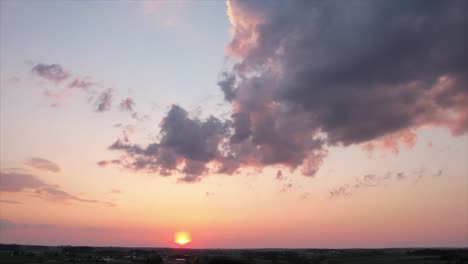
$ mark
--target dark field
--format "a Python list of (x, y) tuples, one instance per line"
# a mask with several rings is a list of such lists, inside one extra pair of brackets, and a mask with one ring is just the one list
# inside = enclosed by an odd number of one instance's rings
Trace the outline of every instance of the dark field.
[(351, 264), (358, 263), (369, 264), (374, 263), (401, 263), (426, 264), (468, 263), (468, 249), (348, 249), (344, 250), (328, 249), (240, 249), (233, 250), (225, 249), (182, 249), (160, 248), (127, 248), (105, 247), (78, 247), (62, 246), (58, 247), (11, 245), (0, 245), (0, 264), (7, 263), (86, 263), (146, 263), (171, 264), (175, 263), (218, 264), (286, 264), (290, 263), (309, 264), (334, 264), (347, 263)]

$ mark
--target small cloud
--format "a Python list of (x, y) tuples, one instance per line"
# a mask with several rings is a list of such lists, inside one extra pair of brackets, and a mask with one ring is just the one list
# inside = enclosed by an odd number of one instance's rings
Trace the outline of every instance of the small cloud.
[(340, 186), (329, 191), (329, 198), (332, 199), (339, 197), (346, 196), (352, 195), (351, 194), (349, 190), (349, 185), (345, 184), (347, 185)]
[(382, 150), (386, 150), (391, 152), (396, 155), (398, 155), (400, 151), (402, 145), (406, 146), (408, 149), (412, 149), (416, 143), (418, 137), (416, 133), (410, 130), (403, 130), (401, 131), (385, 135), (381, 137), (366, 143), (361, 146), (363, 150), (367, 152), (369, 157), (372, 157), (376, 149)]
[(432, 176), (436, 178), (442, 176), (443, 172), (443, 171), (444, 170), (440, 169)]
[(57, 84), (68, 78), (70, 75), (70, 73), (64, 70), (62, 66), (58, 64), (51, 64), (37, 63), (31, 70), (32, 73), (44, 79), (48, 80)]
[(119, 160), (115, 159), (113, 160), (102, 160), (97, 162), (96, 165), (98, 165), (100, 167), (105, 167), (110, 164), (119, 164), (122, 162)]
[(120, 110), (123, 111), (133, 111), (135, 104), (134, 98), (128, 97), (121, 101), (121, 103), (119, 105)]
[(111, 109), (113, 97), (113, 91), (112, 89), (108, 89), (100, 94), (95, 103), (96, 105), (96, 111), (99, 112), (103, 112), (108, 111)]
[(75, 78), (73, 81), (68, 84), (68, 87), (71, 88), (77, 88), (85, 90), (87, 90), (93, 86), (97, 84), (89, 80), (89, 78)]
[(149, 116), (147, 115), (140, 116), (137, 112), (133, 112), (131, 115), (131, 117), (135, 120), (142, 122), (148, 120), (149, 120)]
[(187, 174), (183, 177), (181, 177), (176, 181), (179, 183), (195, 183), (201, 181), (202, 178), (201, 175), (193, 174)]
[(405, 173), (404, 172), (401, 172), (397, 173), (397, 179), (399, 180), (403, 180), (405, 177)]
[(419, 170), (413, 173), (415, 174), (416, 178), (413, 183), (417, 183), (425, 177), (425, 173), (424, 169), (420, 169), (422, 170)]
[(205, 196), (208, 197), (213, 196), (216, 194), (213, 192), (205, 192)]
[(433, 145), (432, 141), (427, 141), (427, 147), (432, 148), (433, 146)]
[(275, 179), (279, 181), (281, 181), (285, 180), (285, 176), (284, 178), (283, 174), (281, 170), (278, 170), (276, 174), (276, 175)]
[(123, 192), (121, 190), (117, 189), (112, 189), (111, 188), (110, 193), (115, 194), (120, 194)]
[(283, 184), (282, 189), (281, 187), (280, 192), (286, 192), (293, 188), (293, 184), (291, 183), (285, 183), (287, 184)]
[(36, 157), (32, 157), (34, 158), (30, 158), (26, 163), (26, 165), (39, 170), (47, 171), (57, 173), (61, 171), (61, 168), (55, 163), (49, 160), (44, 159)]
[(49, 90), (45, 90), (43, 94), (47, 99), (58, 100), (63, 99), (65, 97), (66, 93), (66, 91), (64, 90), (57, 91)]

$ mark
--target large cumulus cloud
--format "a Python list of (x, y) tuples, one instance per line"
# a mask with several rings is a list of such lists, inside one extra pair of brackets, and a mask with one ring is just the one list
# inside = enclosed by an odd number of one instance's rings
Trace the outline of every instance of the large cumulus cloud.
[[(426, 125), (447, 125), (456, 136), (468, 131), (468, 89), (467, 85), (468, 61), (468, 37), (464, 32), (468, 25), (468, 3), (463, 1), (282, 1), (265, 3), (261, 1), (228, 1), (228, 14), (232, 25), (232, 39), (227, 48), (228, 53), (240, 60), (229, 72), (223, 74), (224, 80), (218, 82), (228, 102), (232, 102), (235, 122), (238, 115), (250, 121), (236, 127), (237, 137), (243, 135), (243, 142), (250, 142), (256, 146), (263, 145), (263, 155), (270, 149), (275, 150), (275, 158), (263, 160), (265, 164), (283, 162), (293, 167), (313, 151), (323, 148), (323, 144), (312, 144), (311, 138), (318, 135), (325, 135), (325, 145), (346, 145), (377, 141), (372, 146), (383, 145), (394, 149), (399, 141), (411, 147), (414, 143), (413, 130)], [(310, 160), (317, 165), (323, 155)]]
[(447, 126), (455, 136), (468, 131), (468, 90), (467, 86), (468, 56), (468, 38), (465, 32), (468, 27), (468, 2), (463, 0), (443, 1), (422, 0), (406, 1), (401, 0), (333, 1), (227, 1), (227, 11), (232, 27), (232, 38), (226, 49), (229, 56), (234, 57), (232, 68), (224, 72), (218, 84), (227, 102), (233, 105), (231, 120), (223, 121), (211, 116), (208, 120), (191, 119), (181, 107), (173, 106), (161, 124), (161, 140), (145, 148), (128, 143), (114, 144), (111, 148), (125, 151), (131, 167), (155, 170), (164, 175), (176, 170), (187, 174), (183, 180), (195, 182), (204, 172), (232, 173), (245, 166), (261, 167), (277, 165), (299, 170), (305, 175), (314, 176), (327, 153), (327, 146), (361, 144), (370, 150), (378, 146), (388, 147), (395, 152), (401, 142), (410, 148), (417, 138), (414, 131), (423, 126)]
[[(217, 118), (212, 116), (205, 120), (201, 120), (196, 118), (190, 118), (188, 112), (179, 106), (173, 105), (160, 125), (160, 138), (159, 142), (152, 143), (144, 147), (131, 143), (126, 135), (112, 144), (108, 149), (124, 151), (126, 155), (117, 163), (134, 170), (140, 170), (158, 173), (166, 176), (178, 171), (183, 172), (186, 176), (180, 179), (181, 181), (192, 182), (199, 180), (199, 176), (208, 170), (207, 164), (221, 158), (222, 156), (220, 148), (222, 141), (227, 136), (227, 123), (222, 121)], [(106, 163), (101, 161), (100, 164)]]

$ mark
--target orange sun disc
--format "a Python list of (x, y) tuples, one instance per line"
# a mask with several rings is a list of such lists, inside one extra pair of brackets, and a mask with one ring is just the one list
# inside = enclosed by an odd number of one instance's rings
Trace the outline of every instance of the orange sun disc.
[(182, 246), (187, 244), (192, 241), (190, 234), (190, 233), (184, 231), (180, 231), (176, 233), (175, 232), (174, 238), (174, 242)]

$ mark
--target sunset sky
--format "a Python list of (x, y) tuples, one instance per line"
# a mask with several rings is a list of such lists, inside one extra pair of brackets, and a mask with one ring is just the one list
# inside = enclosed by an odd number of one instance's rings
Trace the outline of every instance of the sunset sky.
[(342, 1), (22, 1), (2, 0), (0, 7), (0, 242), (25, 244), (174, 247), (174, 234), (181, 231), (188, 232), (193, 240), (186, 246), (196, 248), (277, 248), (436, 247), (468, 246), (468, 18), (468, 1), (382, 1), (378, 0)]

